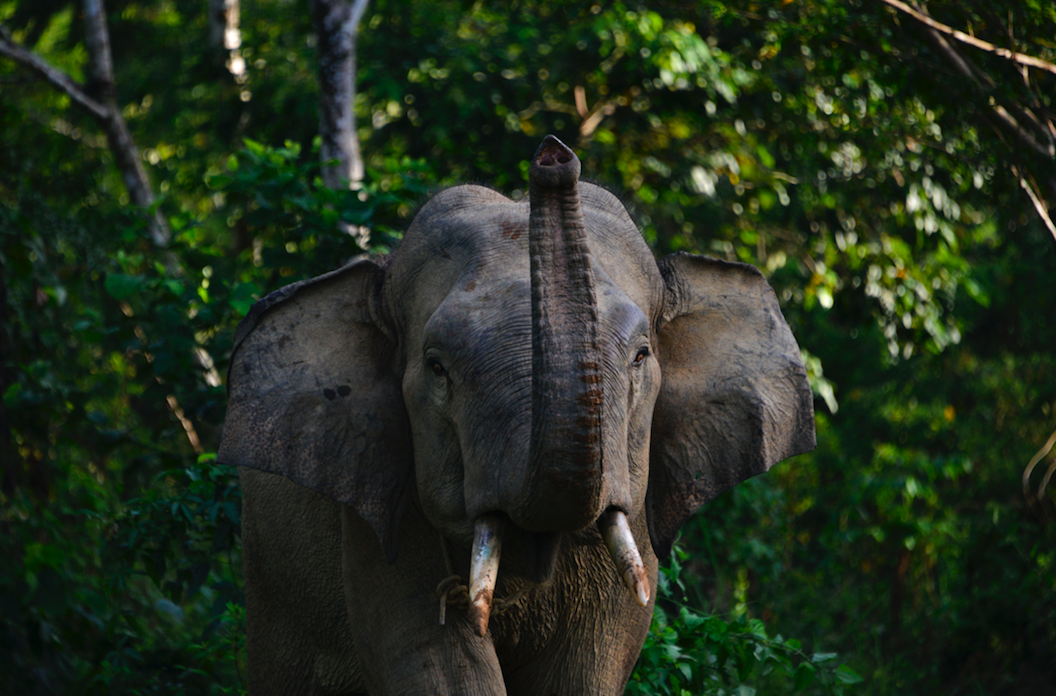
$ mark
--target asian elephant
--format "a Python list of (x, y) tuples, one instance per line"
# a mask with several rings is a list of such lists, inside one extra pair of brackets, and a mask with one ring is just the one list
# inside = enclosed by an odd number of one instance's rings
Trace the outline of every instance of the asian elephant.
[(229, 373), (229, 408), (218, 459), (241, 468), (250, 694), (269, 694), (622, 694), (648, 630), (657, 586), (657, 558), (669, 554), (677, 530), (697, 508), (723, 491), (815, 445), (812, 397), (798, 347), (771, 289), (755, 267), (682, 253), (657, 262), (621, 203), (605, 189), (579, 181), (581, 162), (560, 140), (548, 135), (530, 162), (528, 199), (517, 202), (483, 186), (462, 185), (437, 194), (419, 211), (398, 250), (386, 259), (357, 261), (337, 271), (281, 289), (257, 302), (238, 330)]

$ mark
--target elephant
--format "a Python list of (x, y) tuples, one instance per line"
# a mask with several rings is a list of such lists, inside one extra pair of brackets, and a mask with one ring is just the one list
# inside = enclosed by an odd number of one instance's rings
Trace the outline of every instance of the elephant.
[(579, 157), (556, 137), (546, 136), (530, 162), (528, 196), (517, 202), (485, 186), (461, 185), (437, 193), (418, 211), (397, 250), (276, 291), (254, 304), (236, 333), (228, 377), (229, 405), (217, 460), (240, 468), (249, 688), (254, 696), (270, 694), (619, 694), (624, 690), (647, 634), (656, 598), (659, 560), (669, 555), (678, 529), (707, 501), (777, 462), (815, 448), (813, 399), (798, 345), (766, 280), (754, 266), (681, 253), (657, 261), (624, 206), (607, 189), (582, 181)]

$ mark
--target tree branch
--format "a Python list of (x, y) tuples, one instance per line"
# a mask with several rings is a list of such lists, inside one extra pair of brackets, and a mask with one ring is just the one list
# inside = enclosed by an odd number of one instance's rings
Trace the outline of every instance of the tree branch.
[(86, 46), (89, 57), (88, 66), (91, 77), (91, 82), (98, 86), (106, 97), (113, 96), (115, 83), (105, 13), (103, 9), (102, 0), (84, 0), (84, 14)]
[[(929, 27), (924, 29), (926, 35), (932, 40), (938, 51), (954, 69), (964, 77), (970, 80), (990, 94), (990, 99), (982, 112), (989, 125), (999, 132), (1003, 132), (1041, 157), (1051, 160), (1056, 154), (1056, 147), (1050, 134), (1038, 118), (1028, 110), (1017, 104), (1005, 100), (1005, 104), (998, 104), (993, 94), (995, 85), (991, 77), (979, 69), (940, 33)], [(1037, 133), (1031, 133), (1020, 121), (1030, 123), (1037, 126)], [(1043, 138), (1047, 142), (1043, 143), (1039, 138)]]
[[(0, 53), (9, 57), (42, 77), (56, 89), (63, 93), (95, 119), (105, 134), (132, 204), (143, 209), (152, 209), (156, 201), (137, 149), (116, 101), (116, 93), (108, 30), (102, 0), (84, 0), (84, 10), (88, 59), (87, 69), (92, 81), (87, 87), (77, 83), (65, 73), (51, 65), (42, 58), (15, 43), (8, 28), (0, 26)], [(165, 220), (156, 210), (149, 219), (149, 231), (154, 242), (159, 246), (166, 246), (171, 235)], [(98, 91), (98, 97), (89, 92)]]
[[(1030, 131), (1018, 122), (1011, 112), (999, 103), (991, 96), (988, 103), (989, 109), (980, 110), (980, 118), (996, 132), (999, 138), (1008, 136), (1051, 164), (1056, 152), (1052, 135), (1031, 111), (1013, 103), (1008, 103), (1023, 120), (1030, 120), (1037, 128), (1037, 133), (1048, 141), (1047, 146), (1034, 137)], [(985, 90), (992, 92), (995, 85), (990, 77), (977, 68), (937, 31), (929, 27), (924, 30), (948, 62), (952, 64), (955, 70)], [(1049, 207), (1045, 199), (1018, 166), (1011, 165), (1012, 172), (1028, 195), (1041, 219), (1056, 241), (1056, 227), (1049, 213)], [(1047, 181), (1050, 191), (1056, 193), (1056, 183), (1050, 177)]]
[(1054, 242), (1056, 242), (1056, 225), (1050, 216), (1047, 204), (1035, 190), (1029, 181), (1024, 176), (1020, 175), (1019, 182), (1030, 198), (1038, 214), (1053, 237)]
[(1047, 441), (1031, 459), (1025, 468), (1022, 475), (1022, 481), (1023, 493), (1029, 504), (1036, 498), (1030, 490), (1030, 481), (1031, 475), (1037, 463), (1041, 461), (1046, 456), (1056, 443), (1056, 430), (1050, 436)]
[(85, 110), (96, 119), (104, 119), (108, 116), (106, 106), (89, 96), (82, 86), (66, 74), (40, 57), (24, 49), (14, 42), (9, 30), (5, 27), (0, 26), (0, 55), (4, 55), (27, 68), (42, 78), (58, 90), (70, 97), (73, 102)]
[[(131, 201), (137, 207), (148, 209), (155, 205), (155, 197), (137, 149), (116, 100), (116, 91), (106, 18), (102, 0), (84, 0), (84, 10), (89, 71), (100, 88), (107, 110), (106, 116), (98, 120), (106, 135)], [(171, 235), (166, 222), (159, 212), (155, 212), (150, 221), (150, 233), (157, 246), (166, 246)]]
[(369, 3), (369, 0), (355, 0), (352, 7), (351, 14), (349, 19), (350, 29), (353, 35), (353, 41), (358, 37), (358, 28), (363, 15)]
[(934, 30), (941, 32), (969, 45), (1021, 64), (1040, 69), (1056, 74), (1056, 65), (1035, 57), (999, 47), (994, 44), (978, 39), (939, 22), (933, 19), (926, 14), (915, 9), (898, 0), (881, 0), (885, 3), (911, 16)]
[(611, 115), (615, 111), (617, 104), (616, 100), (610, 100), (605, 102), (599, 101), (588, 116), (583, 121), (580, 126), (580, 132), (582, 139), (590, 138), (606, 116)]

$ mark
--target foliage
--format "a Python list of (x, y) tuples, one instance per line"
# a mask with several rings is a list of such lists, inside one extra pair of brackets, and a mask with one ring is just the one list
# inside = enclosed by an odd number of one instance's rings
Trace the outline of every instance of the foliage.
[[(245, 78), (234, 78), (207, 40), (206, 2), (109, 0), (117, 95), (174, 233), (171, 249), (153, 248), (96, 126), (60, 95), (0, 58), (0, 519), (0, 654), (0, 693), (195, 693), (241, 689), (239, 543), (234, 478), (211, 462), (224, 412), (223, 379), (235, 326), (256, 298), (287, 283), (331, 270), (352, 257), (391, 249), (429, 188), (465, 180), (484, 181), (517, 197), (525, 193), (527, 160), (544, 133), (553, 132), (579, 151), (586, 171), (622, 193), (658, 256), (681, 249), (756, 264), (770, 280), (805, 352), (816, 401), (819, 447), (718, 498), (686, 526), (631, 693), (827, 693), (1045, 693), (1055, 689), (1056, 611), (1051, 491), (1028, 507), (1019, 481), (1024, 464), (1052, 431), (1056, 400), (1054, 247), (1023, 184), (1044, 192), (1054, 163), (994, 121), (998, 106), (1021, 123), (1053, 121), (1053, 75), (963, 46), (979, 77), (960, 76), (919, 23), (884, 3), (849, 0), (644, 3), (499, 2), (372, 3), (360, 35), (357, 110), (368, 176), (363, 192), (332, 192), (318, 183), (315, 50), (306, 8), (283, 0), (263, 0), (241, 9)], [(927, 9), (939, 21), (996, 44), (1053, 62), (1056, 14), (1045, 2), (935, 0)], [(78, 2), (0, 0), (0, 20), (15, 39), (82, 81), (85, 51)], [(370, 230), (370, 250), (345, 231)]]
[(857, 684), (863, 680), (848, 665), (836, 663), (836, 653), (805, 653), (799, 640), (768, 636), (763, 620), (747, 618), (744, 612), (730, 618), (699, 611), (676, 599), (676, 595), (686, 595), (687, 589), (681, 576), (683, 562), (689, 558), (689, 552), (676, 545), (669, 563), (662, 568), (658, 602), (650, 632), (627, 691), (629, 695), (685, 696), (691, 694), (751, 696), (759, 692), (844, 694), (844, 685)]
[[(245, 229), (255, 242), (236, 252), (210, 243), (204, 226), (180, 220), (172, 249), (182, 264), (168, 269), (151, 252), (141, 226), (119, 216), (121, 235), (108, 234), (108, 221), (58, 213), (32, 192), (20, 192), (16, 204), (1, 211), (0, 237), (8, 315), (5, 343), (13, 377), (4, 389), (4, 405), (18, 457), (4, 462), (3, 550), (18, 571), (0, 576), (5, 604), (0, 640), (10, 658), (0, 662), (0, 683), (8, 693), (31, 693), (33, 683), (48, 692), (76, 687), (89, 693), (210, 692), (239, 684), (242, 597), (238, 530), (240, 498), (233, 471), (213, 464), (217, 424), (222, 423), (224, 398), (221, 379), (235, 326), (262, 289), (328, 271), (335, 256), (363, 253), (351, 236), (338, 232), (330, 220), (366, 223), (380, 200), (398, 204), (404, 195), (339, 196), (312, 181), (318, 165), (297, 164), (295, 147), (272, 149), (251, 143), (227, 161), (228, 174), (209, 179), (215, 193), (224, 199), (231, 227)], [(378, 240), (394, 238), (376, 226)]]

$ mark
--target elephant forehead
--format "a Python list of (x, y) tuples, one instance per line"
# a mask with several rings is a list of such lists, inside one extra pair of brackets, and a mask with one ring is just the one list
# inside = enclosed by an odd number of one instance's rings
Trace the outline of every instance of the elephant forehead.
[[(420, 210), (390, 264), (384, 297), (390, 315), (406, 333), (422, 328), (451, 295), (478, 300), (485, 289), (510, 281), (530, 280), (528, 244), (529, 206), (527, 200), (515, 202), (494, 191), (481, 186), (465, 185), (446, 190), (436, 195)], [(581, 184), (581, 200), (595, 266), (603, 271), (651, 321), (655, 319), (663, 291), (663, 282), (650, 249), (620, 201), (605, 189), (585, 182)]]
[(487, 278), (475, 273), (468, 281), (456, 285), (439, 305), (425, 324), (422, 333), (423, 348), (434, 346), (446, 349), (454, 354), (468, 353), (470, 358), (478, 357), (474, 354), (500, 349), (517, 350), (525, 345), (530, 351), (531, 337), (531, 316), (530, 285), (527, 278)]
[(385, 299), (391, 313), (399, 325), (409, 330), (424, 325), (451, 293), (462, 291), (471, 294), (490, 282), (494, 285), (508, 279), (529, 281), (528, 240), (528, 204), (514, 202), (489, 189), (477, 186), (461, 186), (439, 193), (418, 214), (393, 258), (386, 283)]
[(397, 254), (397, 261), (412, 265), (427, 264), (431, 266), (456, 267), (476, 264), (483, 258), (496, 256), (503, 257), (527, 256), (529, 208), (526, 201), (515, 202), (489, 189), (467, 185), (446, 190), (429, 201), (416, 216), (409, 229)]
[[(517, 366), (527, 366), (531, 359), (532, 329), (530, 282), (524, 278), (491, 277), (483, 272), (454, 287), (425, 323), (420, 335), (410, 338), (409, 345), (419, 345), (422, 351), (436, 347), (465, 376), (505, 372), (504, 380), (512, 379)], [(600, 267), (596, 267), (598, 310), (601, 321), (601, 335), (606, 362), (624, 365), (626, 352), (640, 336), (649, 337), (651, 325), (646, 314)]]

